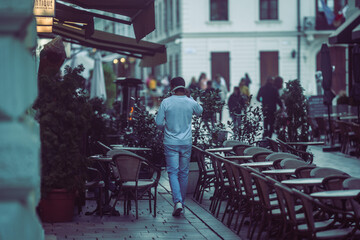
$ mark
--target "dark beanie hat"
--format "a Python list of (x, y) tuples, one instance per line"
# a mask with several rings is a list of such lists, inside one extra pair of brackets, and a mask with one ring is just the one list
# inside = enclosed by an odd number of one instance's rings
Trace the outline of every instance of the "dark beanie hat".
[(171, 78), (170, 84), (174, 91), (175, 90), (181, 88), (185, 88), (185, 82), (183, 78), (181, 77), (176, 77), (172, 79)]

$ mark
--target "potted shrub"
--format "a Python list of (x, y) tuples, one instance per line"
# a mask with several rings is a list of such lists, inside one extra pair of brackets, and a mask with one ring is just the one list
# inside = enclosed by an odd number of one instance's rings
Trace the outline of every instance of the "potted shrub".
[(61, 38), (57, 38), (50, 43), (52, 46), (45, 47), (40, 54), (40, 61), (38, 83), (39, 95), (33, 107), (37, 112), (37, 119), (40, 125), (41, 153), (41, 200), (38, 208), (41, 219), (46, 222), (71, 221), (74, 213), (74, 202), (76, 193), (81, 192), (84, 186), (86, 174), (86, 157), (85, 152), (86, 140), (86, 136), (89, 126), (88, 121), (91, 111), (91, 107), (82, 89), (85, 79), (78, 74), (83, 70), (82, 64), (73, 70), (67, 66), (65, 75), (62, 79), (58, 73), (65, 56), (63, 44)]
[(281, 97), (285, 105), (285, 115), (280, 112), (276, 115), (275, 128), (278, 134), (278, 138), (284, 141), (295, 142), (304, 142), (309, 141), (310, 136), (309, 127), (310, 129), (308, 118), (308, 101), (303, 93), (304, 91), (301, 85), (299, 80), (292, 80), (286, 83), (286, 87), (282, 96)]
[[(249, 104), (242, 105), (239, 103), (241, 105), (242, 111), (239, 117), (240, 124), (235, 125), (233, 121), (228, 121), (228, 125), (230, 129), (231, 129), (233, 133), (232, 140), (237, 140), (244, 143), (253, 144), (257, 141), (261, 134), (262, 126), (261, 122), (262, 122), (263, 117), (261, 108), (258, 106), (253, 106)], [(252, 96), (250, 96), (249, 103), (251, 100)]]

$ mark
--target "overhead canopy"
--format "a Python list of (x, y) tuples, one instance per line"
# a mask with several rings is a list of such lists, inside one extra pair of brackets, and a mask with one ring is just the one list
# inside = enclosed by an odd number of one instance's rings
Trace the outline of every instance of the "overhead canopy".
[(357, 42), (352, 39), (352, 33), (353, 29), (357, 27), (360, 23), (360, 10), (358, 9), (339, 27), (338, 27), (334, 33), (330, 35), (329, 39), (329, 43), (332, 44), (340, 44), (344, 43), (346, 43), (345, 44)]
[(154, 4), (154, 0), (61, 0), (64, 2), (70, 3), (86, 9), (91, 9), (98, 10), (121, 15), (126, 16), (130, 18), (129, 24), (133, 24), (134, 31), (137, 42), (155, 29), (155, 19)]
[(140, 65), (144, 67), (150, 67), (161, 64), (166, 63), (167, 59), (166, 54), (166, 49), (164, 45), (149, 42), (141, 40), (138, 43), (135, 39), (114, 34), (102, 31), (96, 30), (89, 36), (86, 35), (86, 29), (76, 28), (66, 24), (58, 22), (54, 22), (53, 33), (62, 36), (64, 41), (65, 41), (99, 49), (112, 52), (117, 53), (142, 59)]

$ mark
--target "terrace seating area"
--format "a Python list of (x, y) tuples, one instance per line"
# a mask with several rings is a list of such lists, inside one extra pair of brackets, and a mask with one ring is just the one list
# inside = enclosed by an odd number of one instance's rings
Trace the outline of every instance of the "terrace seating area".
[[(356, 239), (360, 238), (359, 222), (360, 218), (360, 173), (354, 176), (333, 166), (323, 164), (316, 164), (316, 156), (306, 151), (305, 147), (319, 145), (320, 143), (301, 144), (301, 150), (295, 144), (269, 139), (269, 148), (254, 146), (246, 146), (242, 143), (228, 147), (209, 149), (201, 149), (196, 146), (192, 147), (199, 165), (206, 166), (205, 170), (201, 171), (198, 184), (193, 198), (205, 207), (218, 219), (235, 232), (243, 239), (292, 239), (297, 237), (301, 239)], [(241, 147), (241, 151), (236, 150)]]
[[(307, 146), (306, 152), (313, 157), (305, 160), (300, 156), (304, 151), (289, 152), (297, 149), (295, 145), (272, 140), (273, 146), (269, 141), (266, 148), (255, 145), (249, 145), (238, 154), (233, 150), (237, 149), (237, 142), (225, 142), (222, 148), (203, 149), (193, 145), (192, 161), (198, 163), (199, 175), (194, 192), (188, 194), (185, 212), (180, 218), (171, 217), (173, 208), (170, 188), (165, 170), (162, 170), (160, 180), (155, 170), (153, 180), (158, 181), (156, 190), (152, 188), (151, 192), (157, 201), (149, 200), (146, 190), (135, 206), (134, 189), (123, 189), (124, 193), (111, 191), (110, 199), (119, 199), (113, 206), (117, 214), (109, 214), (106, 208), (97, 209), (99, 199), (86, 201), (83, 211), (70, 223), (43, 224), (48, 239), (105, 239), (109, 238), (122, 239), (154, 238), (177, 239), (292, 239), (296, 237), (300, 239), (359, 239), (359, 214), (360, 172), (357, 164), (359, 159), (340, 153), (329, 153), (321, 151), (323, 146), (312, 143)], [(111, 149), (104, 149), (109, 156), (98, 156), (94, 162), (111, 166), (110, 171), (118, 177), (116, 164), (111, 163), (122, 155), (128, 155), (127, 150), (135, 154), (139, 151), (148, 151), (144, 148), (130, 148), (114, 149), (113, 145)], [(107, 188), (113, 190), (107, 181), (100, 181), (101, 193)], [(281, 151), (281, 143), (291, 147), (287, 152)], [(98, 214), (87, 215), (86, 212), (93, 212)]]

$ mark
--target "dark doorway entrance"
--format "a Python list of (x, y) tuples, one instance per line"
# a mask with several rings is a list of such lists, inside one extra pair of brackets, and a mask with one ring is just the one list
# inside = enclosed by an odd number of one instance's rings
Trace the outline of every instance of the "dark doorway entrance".
[(260, 54), (260, 70), (261, 86), (263, 86), (266, 82), (267, 77), (271, 76), (275, 77), (279, 75), (279, 71), (278, 62), (279, 56), (278, 51), (261, 51)]
[(229, 52), (212, 52), (211, 55), (211, 79), (214, 80), (217, 73), (218, 74), (219, 74), (225, 79), (228, 91), (229, 91), (230, 85), (230, 67), (229, 60), (230, 62)]
[[(345, 51), (345, 47), (329, 47), (331, 62), (332, 66), (335, 66), (335, 70), (332, 75), (332, 90), (334, 90), (335, 94), (337, 94), (341, 91), (346, 91), (346, 80)], [(316, 57), (317, 71), (321, 71), (321, 60), (320, 51), (319, 51)]]

